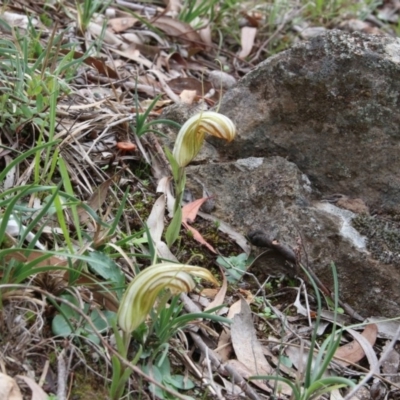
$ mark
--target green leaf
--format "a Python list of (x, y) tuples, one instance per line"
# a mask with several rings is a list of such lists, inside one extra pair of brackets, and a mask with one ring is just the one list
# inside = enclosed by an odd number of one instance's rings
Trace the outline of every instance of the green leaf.
[(114, 288), (117, 289), (118, 295), (122, 295), (122, 289), (125, 283), (125, 278), (123, 273), (116, 263), (103, 253), (97, 251), (93, 251), (88, 254), (90, 261), (88, 261), (88, 265), (92, 271), (106, 280), (110, 281), (114, 284)]
[[(52, 330), (54, 334), (60, 336), (64, 337), (68, 336), (73, 333), (77, 333), (75, 330), (76, 324), (79, 320), (80, 316), (73, 308), (63, 302), (59, 308), (61, 313), (57, 315), (53, 318), (52, 325)], [(60, 297), (79, 307), (79, 302), (74, 296), (66, 294), (68, 295), (61, 295)], [(89, 308), (88, 304), (84, 304), (84, 310), (85, 314)]]
[(170, 249), (179, 236), (181, 226), (182, 218), (182, 209), (179, 207), (175, 213), (168, 227), (165, 235), (167, 244)]
[[(154, 379), (161, 384), (163, 380), (163, 378), (162, 374), (159, 369), (159, 368), (154, 365), (148, 366), (150, 365), (143, 365), (141, 369), (145, 374), (150, 376)], [(163, 390), (157, 386), (153, 385), (155, 384), (150, 383), (149, 385), (149, 389), (151, 393), (152, 393), (156, 396), (161, 399), (165, 398)]]
[[(72, 334), (85, 337), (95, 343), (99, 344), (101, 342), (89, 323), (82, 319), (82, 316), (71, 307), (63, 302), (59, 308), (60, 313), (53, 318), (52, 325), (52, 330), (55, 335), (59, 336), (66, 337)], [(112, 320), (116, 318), (116, 313), (109, 311), (100, 312), (95, 309), (90, 314), (90, 318), (97, 331), (103, 332), (112, 326)], [(60, 297), (79, 307), (79, 302), (74, 296), (66, 294)], [(88, 315), (89, 309), (89, 305), (84, 302), (83, 312)], [(80, 323), (79, 327), (76, 323)]]
[(189, 379), (188, 379), (181, 375), (171, 375), (173, 376), (168, 376), (164, 378), (163, 382), (167, 383), (173, 386), (174, 388), (182, 390), (189, 390), (194, 388), (195, 384)]
[(216, 261), (220, 266), (224, 268), (226, 273), (227, 279), (229, 283), (235, 283), (239, 281), (243, 275), (246, 270), (248, 257), (246, 253), (242, 253), (237, 256), (227, 257), (223, 257), (219, 256)]
[(3, 170), (0, 174), (0, 182), (4, 180), (5, 176), (9, 173), (10, 170), (27, 158), (31, 155), (48, 147), (51, 147), (55, 145), (60, 141), (58, 139), (57, 141), (49, 142), (33, 148), (23, 153), (17, 157), (11, 162)]
[(293, 364), (291, 360), (288, 357), (281, 355), (279, 358), (280, 363), (285, 366), (289, 368), (292, 368)]
[(180, 168), (177, 162), (173, 156), (171, 152), (168, 147), (164, 147), (164, 151), (167, 158), (171, 166), (172, 171), (175, 183), (176, 182), (177, 182), (179, 178), (179, 170)]
[[(94, 325), (97, 330), (101, 333), (105, 331), (109, 328), (110, 328), (112, 324), (112, 320), (116, 318), (116, 313), (111, 311), (107, 310), (100, 312), (96, 309), (95, 309), (90, 313), (90, 318)], [(93, 332), (93, 330), (89, 324), (85, 325), (85, 327), (87, 331)]]

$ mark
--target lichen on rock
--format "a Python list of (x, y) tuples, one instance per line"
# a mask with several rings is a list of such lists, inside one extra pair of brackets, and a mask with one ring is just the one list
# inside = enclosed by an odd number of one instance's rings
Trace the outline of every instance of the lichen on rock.
[(367, 248), (370, 252), (373, 258), (385, 264), (393, 264), (400, 267), (400, 223), (389, 219), (371, 215), (361, 214), (352, 220), (352, 225), (363, 235), (367, 237)]

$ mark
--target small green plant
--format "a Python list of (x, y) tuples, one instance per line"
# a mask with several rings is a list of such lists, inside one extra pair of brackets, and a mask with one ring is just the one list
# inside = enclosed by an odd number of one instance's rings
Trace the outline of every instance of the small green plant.
[(315, 352), (317, 349), (316, 342), (318, 329), (321, 319), (322, 306), (321, 305), (321, 297), (319, 293), (318, 288), (308, 271), (304, 267), (303, 269), (312, 285), (316, 296), (318, 310), (314, 329), (312, 334), (310, 347), (304, 374), (301, 379), (294, 382), (284, 377), (278, 376), (254, 376), (249, 379), (262, 379), (273, 380), (283, 382), (290, 386), (292, 390), (292, 397), (297, 400), (304, 400), (315, 399), (336, 389), (347, 387), (354, 387), (355, 383), (349, 379), (337, 376), (327, 377), (324, 375), (328, 368), (340, 343), (342, 331), (337, 331), (336, 326), (336, 322), (338, 303), (338, 281), (336, 267), (332, 262), (332, 269), (334, 280), (334, 291), (335, 295), (334, 300), (335, 304), (334, 313), (334, 320), (331, 334), (325, 339), (315, 356)]
[(179, 124), (174, 121), (170, 120), (162, 119), (158, 119), (153, 121), (147, 122), (149, 116), (159, 100), (161, 96), (156, 96), (152, 101), (147, 108), (144, 113), (140, 113), (140, 107), (136, 86), (135, 95), (135, 99), (136, 113), (135, 117), (136, 121), (134, 131), (136, 136), (139, 138), (147, 133), (152, 132), (156, 134), (163, 135), (160, 131), (152, 129), (152, 126), (161, 124), (168, 125), (172, 126), (178, 129), (182, 128)]
[[(127, 358), (132, 337), (136, 338), (139, 346), (132, 363), (136, 364), (140, 357), (145, 358), (150, 357), (146, 367), (154, 365), (154, 360), (158, 359), (158, 365), (162, 365), (167, 355), (169, 339), (190, 322), (198, 318), (205, 318), (221, 322), (231, 322), (225, 318), (212, 314), (216, 310), (211, 310), (206, 313), (195, 313), (179, 315), (182, 309), (177, 297), (172, 298), (170, 306), (167, 304), (171, 295), (192, 290), (196, 285), (191, 275), (208, 280), (216, 285), (218, 283), (210, 272), (204, 268), (187, 265), (168, 263), (156, 264), (141, 271), (133, 280), (128, 287), (121, 301), (117, 317), (119, 326), (123, 331), (122, 336), (114, 326), (114, 330), (118, 351), (123, 357)], [(117, 400), (123, 393), (125, 383), (132, 372), (123, 367), (118, 359), (114, 356), (113, 361), (114, 370), (110, 392), (111, 398)], [(149, 329), (144, 323), (146, 316), (150, 313), (152, 320)], [(157, 298), (163, 292), (159, 305), (155, 309), (153, 308)], [(149, 353), (146, 357), (144, 349)]]
[[(52, 325), (52, 330), (54, 334), (63, 337), (68, 337), (72, 336), (77, 338), (81, 337), (91, 341), (97, 344), (101, 344), (98, 336), (93, 331), (90, 325), (82, 321), (80, 316), (75, 310), (63, 302), (59, 308), (60, 313), (53, 318)], [(100, 313), (96, 308), (89, 313), (89, 304), (85, 303), (83, 305), (83, 312), (88, 315), (98, 332), (106, 332), (111, 326), (111, 322), (115, 317), (116, 313), (106, 310)], [(76, 297), (68, 294), (64, 295), (59, 296), (80, 308), (80, 305)]]
[(170, 163), (173, 175), (176, 196), (173, 213), (173, 217), (165, 235), (168, 246), (171, 247), (178, 237), (182, 220), (182, 211), (181, 206), (186, 180), (186, 175), (185, 168), (196, 156), (202, 147), (207, 133), (211, 135), (225, 140), (229, 142), (233, 140), (236, 134), (236, 128), (232, 121), (227, 117), (212, 111), (206, 111), (195, 115), (188, 119), (179, 132), (172, 153), (166, 148), (166, 155)]
[[(179, 374), (171, 374), (171, 368), (169, 360), (167, 357), (160, 357), (154, 363), (145, 365), (141, 368), (146, 374), (154, 377), (156, 381), (164, 386), (173, 390), (190, 390), (194, 388), (195, 384), (191, 380), (184, 376)], [(175, 400), (169, 393), (157, 386), (150, 384), (149, 388), (151, 392), (158, 398), (162, 399)], [(186, 396), (188, 400), (190, 400), (190, 397)]]
[(223, 257), (219, 256), (216, 261), (218, 265), (224, 268), (227, 279), (229, 283), (234, 284), (238, 282), (242, 277), (246, 271), (248, 264), (248, 256), (245, 252), (237, 256)]
[(179, 20), (186, 23), (191, 24), (195, 28), (201, 28), (204, 23), (202, 20), (203, 18), (212, 21), (214, 18), (214, 8), (218, 0), (201, 0), (200, 2), (196, 0), (186, 0), (182, 6), (181, 11), (179, 15)]
[(276, 317), (276, 315), (275, 315), (270, 307), (266, 306), (267, 307), (264, 307), (262, 311), (257, 313), (259, 316), (266, 319), (275, 319)]
[(75, 5), (76, 3), (76, 8), (78, 15), (78, 24), (80, 29), (82, 33), (85, 33), (90, 23), (93, 16), (96, 12), (101, 13), (112, 3), (112, 1), (92, 0), (87, 0), (79, 1), (81, 0), (76, 0)]

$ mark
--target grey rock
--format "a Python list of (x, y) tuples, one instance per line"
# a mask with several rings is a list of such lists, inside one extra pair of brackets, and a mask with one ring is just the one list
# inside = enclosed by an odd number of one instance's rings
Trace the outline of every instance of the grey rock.
[[(320, 208), (313, 202), (307, 177), (300, 171), (296, 165), (280, 157), (252, 158), (235, 162), (230, 162), (192, 166), (188, 168), (188, 187), (197, 199), (202, 196), (204, 184), (215, 196), (215, 208), (212, 214), (244, 234), (256, 229), (263, 229), (273, 238), (293, 249), (299, 246), (300, 237), (302, 241), (300, 248), (304, 263), (307, 259), (321, 281), (332, 287), (332, 278), (331, 263), (335, 261), (340, 279), (340, 295), (342, 300), (346, 302), (364, 317), (374, 315), (398, 316), (400, 312), (400, 275), (395, 266), (388, 264), (382, 268), (377, 260), (373, 259), (360, 243), (360, 235), (351, 231), (348, 222), (354, 214), (347, 210), (332, 211)], [(268, 254), (255, 273), (262, 282), (262, 274), (293, 273), (279, 254)], [(304, 245), (307, 255), (302, 250)]]
[[(223, 97), (220, 112), (234, 120), (238, 130), (238, 136), (230, 145), (210, 137), (212, 156), (203, 156), (202, 165), (188, 167), (188, 187), (196, 198), (202, 197), (204, 189), (214, 194), (215, 206), (213, 215), (245, 234), (252, 230), (260, 229), (295, 250), (301, 238), (304, 249), (299, 247), (304, 263), (307, 258), (320, 280), (328, 285), (332, 283), (331, 262), (337, 265), (341, 298), (365, 317), (375, 315), (393, 317), (400, 315), (400, 244), (400, 180), (400, 40), (388, 37), (330, 31), (268, 59), (248, 74)], [(262, 262), (262, 268), (255, 273), (294, 273), (281, 257), (270, 252)], [(168, 116), (183, 123), (192, 113), (173, 110)], [(346, 209), (341, 211), (320, 199), (324, 198)], [(369, 216), (368, 211), (379, 211), (379, 215)]]
[(369, 36), (358, 33), (351, 34), (338, 31), (330, 31), (307, 42), (301, 43), (286, 51), (269, 58), (244, 77), (240, 82), (223, 97), (220, 112), (231, 118), (238, 128), (238, 138), (227, 147), (210, 137), (210, 142), (225, 155), (234, 159), (252, 157), (282, 156), (296, 163), (321, 193), (344, 193), (351, 196), (367, 199), (372, 209), (393, 212), (400, 212), (400, 39), (382, 36)]

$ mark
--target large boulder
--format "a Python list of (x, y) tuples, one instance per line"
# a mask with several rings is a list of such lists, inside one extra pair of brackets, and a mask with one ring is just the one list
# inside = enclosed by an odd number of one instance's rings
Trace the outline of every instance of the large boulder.
[[(400, 40), (382, 36), (369, 36), (331, 31), (268, 59), (247, 75), (223, 97), (220, 112), (234, 120), (238, 130), (238, 137), (230, 144), (211, 138), (206, 155), (195, 160), (201, 164), (188, 168), (188, 187), (200, 198), (204, 187), (215, 196), (215, 216), (229, 223), (244, 234), (259, 229), (293, 249), (302, 242), (303, 263), (307, 260), (321, 281), (328, 285), (332, 282), (330, 263), (334, 261), (338, 270), (341, 298), (363, 316), (380, 315), (391, 317), (400, 316), (400, 223), (400, 177)], [(292, 274), (278, 253), (263, 264), (267, 273), (283, 269)], [(192, 114), (190, 108), (174, 107), (167, 116), (182, 122)]]
[(383, 36), (369, 36), (357, 33), (350, 34), (339, 31), (330, 31), (307, 42), (301, 43), (286, 51), (269, 58), (249, 73), (223, 97), (220, 112), (231, 118), (238, 128), (238, 137), (229, 147), (219, 141), (211, 139), (211, 143), (231, 158), (280, 156), (294, 162), (310, 179), (314, 187), (323, 193), (340, 193), (364, 199), (374, 210), (398, 213), (400, 209), (400, 39)]
[[(400, 275), (398, 267), (394, 264), (380, 262), (372, 257), (366, 246), (366, 241), (352, 226), (352, 219), (362, 217), (364, 222), (367, 215), (358, 216), (350, 211), (338, 208), (329, 203), (313, 201), (310, 180), (293, 164), (280, 157), (258, 158), (253, 157), (232, 162), (203, 164), (188, 168), (188, 187), (197, 199), (201, 197), (204, 189), (215, 196), (215, 208), (211, 214), (233, 226), (236, 230), (246, 233), (259, 229), (263, 230), (268, 236), (293, 249), (300, 247), (304, 263), (308, 262), (320, 280), (326, 285), (332, 287), (332, 277), (331, 262), (335, 262), (339, 274), (341, 299), (346, 302), (364, 317), (379, 315), (394, 317), (400, 315)], [(267, 274), (287, 273), (293, 275), (295, 271), (276, 253), (262, 260), (255, 272), (261, 282)]]

